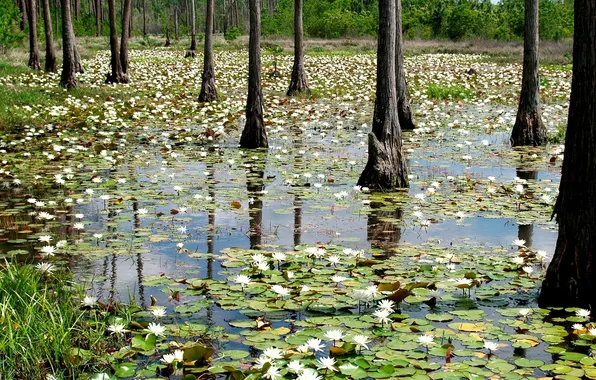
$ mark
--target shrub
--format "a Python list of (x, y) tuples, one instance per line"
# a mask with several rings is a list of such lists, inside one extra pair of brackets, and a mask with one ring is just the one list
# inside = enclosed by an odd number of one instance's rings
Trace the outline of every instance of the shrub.
[(237, 28), (236, 27), (228, 29), (224, 35), (225, 40), (228, 41), (232, 41), (236, 39), (242, 34), (240, 30)]
[(2, 10), (0, 13), (0, 52), (4, 53), (9, 48), (19, 45), (25, 37), (24, 33), (20, 31), (19, 27), (20, 17), (20, 11), (15, 5), (14, 1), (8, 0), (0, 0), (0, 9)]

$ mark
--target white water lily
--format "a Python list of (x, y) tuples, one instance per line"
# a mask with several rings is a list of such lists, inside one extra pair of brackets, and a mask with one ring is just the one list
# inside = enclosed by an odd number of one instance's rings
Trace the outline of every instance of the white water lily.
[(334, 366), (336, 362), (335, 358), (327, 357), (325, 358), (319, 358), (317, 361), (317, 369), (321, 369), (330, 370), (334, 372), (335, 372), (339, 371)]
[(97, 298), (96, 297), (90, 296), (86, 295), (88, 296), (85, 296), (81, 302), (82, 302), (83, 306), (90, 307), (91, 307), (95, 306), (97, 302)]
[(310, 338), (306, 343), (306, 344), (309, 348), (314, 350), (315, 352), (320, 351), (322, 351), (322, 349), (324, 346), (321, 340), (317, 338)]
[(384, 310), (388, 311), (389, 313), (390, 314), (394, 312), (395, 302), (390, 300), (384, 299), (386, 300), (381, 300), (378, 305), (378, 308)]
[(271, 288), (273, 291), (282, 297), (288, 296), (290, 293), (290, 289), (287, 288), (280, 285), (272, 285)]
[(344, 335), (344, 334), (341, 330), (337, 329), (333, 329), (335, 330), (329, 330), (325, 332), (325, 337), (330, 340), (334, 341), (343, 339)]
[(590, 316), (591, 312), (588, 310), (584, 309), (580, 309), (576, 311), (576, 316), (583, 318), (588, 318)]
[(232, 280), (236, 283), (240, 284), (242, 287), (250, 285), (251, 281), (251, 279), (249, 276), (245, 275), (238, 275)]
[(300, 374), (305, 368), (304, 365), (297, 360), (291, 360), (287, 365), (288, 370), (296, 374)]
[(367, 344), (369, 341), (369, 337), (364, 335), (357, 335), (352, 338), (357, 347), (361, 347), (367, 349), (369, 348)]
[(525, 240), (521, 239), (515, 239), (514, 241), (513, 239), (512, 245), (518, 247), (524, 247), (526, 242)]
[(373, 316), (377, 319), (378, 323), (384, 324), (386, 323), (390, 323), (392, 320), (388, 316), (392, 313), (391, 312), (385, 309), (377, 309), (373, 314)]
[(519, 314), (523, 317), (527, 317), (530, 313), (531, 315), (532, 310), (528, 308), (524, 308), (519, 310)]
[(111, 333), (112, 334), (123, 335), (126, 331), (125, 327), (127, 327), (122, 323), (116, 323), (111, 325), (107, 328)]
[(267, 371), (261, 376), (266, 379), (275, 380), (279, 378), (283, 377), (279, 371), (279, 369), (277, 366), (273, 365), (271, 365)]
[(484, 343), (483, 347), (486, 349), (491, 353), (498, 350), (499, 348), (499, 344), (494, 342), (488, 341), (484, 341)]
[(525, 259), (522, 257), (517, 256), (517, 257), (512, 258), (511, 261), (515, 264), (519, 265), (523, 265), (525, 263)]
[(534, 269), (532, 267), (528, 266), (524, 266), (522, 269), (525, 273), (529, 275), (533, 273)]
[(166, 314), (166, 308), (164, 307), (157, 307), (152, 310), (152, 313), (155, 318), (160, 318), (165, 316)]
[(273, 361), (279, 359), (281, 359), (284, 355), (283, 356), (283, 351), (275, 347), (269, 347), (263, 351), (263, 355), (264, 355)]
[(434, 341), (434, 336), (429, 334), (425, 334), (418, 337), (418, 342), (423, 346), (427, 347), (431, 345), (435, 345), (437, 343), (435, 342)]
[(309, 368), (305, 368), (299, 375), (296, 380), (320, 380), (323, 378), (313, 369)]
[(36, 269), (45, 274), (49, 275), (53, 273), (55, 269), (55, 266), (50, 263), (45, 262), (41, 262), (36, 265)]
[(149, 323), (149, 324), (147, 328), (148, 333), (155, 335), (157, 337), (161, 336), (165, 336), (166, 327), (160, 324), (156, 323)]

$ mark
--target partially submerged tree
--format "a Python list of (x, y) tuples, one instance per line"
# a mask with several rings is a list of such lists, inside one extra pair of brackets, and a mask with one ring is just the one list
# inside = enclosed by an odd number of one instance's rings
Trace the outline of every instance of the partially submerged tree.
[(303, 0), (294, 0), (295, 7), (294, 12), (294, 60), (291, 78), (291, 82), (287, 94), (288, 96), (292, 96), (298, 93), (310, 92), (305, 72), (304, 61), (303, 30), (303, 19), (302, 14), (303, 4)]
[[(60, 86), (70, 89), (78, 87), (78, 83), (76, 77), (77, 70), (76, 65), (76, 57), (75, 53), (76, 49), (71, 12), (63, 11), (62, 16), (63, 62), (63, 66), (61, 75)], [(61, 0), (61, 5), (62, 9), (69, 9), (70, 5), (70, 0)]]
[(37, 37), (37, 5), (35, 0), (26, 0), (27, 4), (28, 12), (27, 12), (29, 28), (29, 57), (28, 66), (33, 69), (39, 70), (41, 69), (38, 44)]
[(249, 68), (248, 91), (246, 110), (246, 123), (241, 136), (240, 147), (253, 149), (268, 147), (268, 143), (266, 131), (263, 118), (263, 112), (261, 78), (260, 36), (260, 15), (261, 9), (259, 0), (249, 0), (250, 24), (249, 47)]
[(118, 40), (116, 18), (116, 9), (115, 0), (108, 0), (109, 16), (110, 32), (111, 72), (107, 74), (106, 83), (127, 83), (127, 77), (124, 72), (122, 66), (122, 61), (120, 55)]
[(201, 90), (198, 100), (201, 102), (209, 102), (217, 100), (218, 96), (215, 81), (215, 77), (213, 53), (213, 48), (212, 44), (215, 1), (213, 0), (206, 0), (206, 11), (205, 37), (204, 48), (204, 61)]
[(372, 131), (368, 136), (368, 162), (358, 181), (358, 185), (378, 190), (389, 190), (408, 187), (407, 167), (402, 149), (402, 142), (397, 107), (395, 64), (396, 18), (396, 0), (379, 0), (379, 29), (377, 53), (377, 69), (376, 98), (372, 126)]
[(409, 98), (409, 94), (405, 71), (404, 65), (403, 48), (402, 21), (402, 4), (401, 0), (396, 0), (396, 46), (395, 50), (396, 58), (396, 80), (397, 92), (398, 114), (400, 126), (402, 130), (413, 130), (415, 127), (412, 118), (412, 113)]
[(195, 0), (191, 0), (191, 44), (189, 50), (185, 55), (185, 57), (189, 57), (194, 58), (197, 44), (196, 41), (196, 21), (195, 4)]
[(49, 0), (43, 0), (44, 25), (45, 33), (46, 48), (45, 65), (44, 67), (46, 72), (57, 72), (56, 61), (56, 57), (53, 43), (52, 22), (51, 18)]
[(538, 47), (539, 43), (538, 4), (538, 0), (525, 0), (524, 48), (523, 59), (522, 85), (517, 115), (510, 139), (513, 146), (538, 145), (542, 145), (546, 143), (546, 129), (542, 121), (540, 113), (539, 82)]
[(559, 193), (553, 212), (560, 227), (554, 256), (548, 268), (539, 297), (539, 306), (573, 306), (589, 308), (593, 311), (596, 307), (596, 224), (596, 137), (596, 3), (592, 0), (575, 0), (575, 24), (573, 50), (573, 72), (567, 131), (565, 139), (565, 157), (563, 163)]

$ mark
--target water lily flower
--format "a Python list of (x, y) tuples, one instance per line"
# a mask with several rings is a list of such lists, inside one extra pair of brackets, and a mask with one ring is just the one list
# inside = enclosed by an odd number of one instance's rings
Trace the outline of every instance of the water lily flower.
[(456, 284), (457, 287), (469, 287), (471, 286), (473, 282), (471, 279), (465, 278), (458, 278), (454, 280)]
[(309, 368), (305, 368), (299, 375), (296, 380), (320, 380), (323, 378), (313, 369)]
[(429, 334), (425, 334), (418, 337), (418, 342), (423, 346), (427, 347), (431, 345), (435, 345), (437, 343), (435, 342), (434, 341), (434, 336)]
[(161, 360), (161, 362), (165, 363), (166, 364), (172, 364), (175, 360), (176, 358), (174, 354), (172, 353), (168, 354), (164, 354)]
[(41, 247), (40, 252), (43, 257), (54, 256), (57, 250), (56, 247), (48, 245)]
[(245, 275), (239, 275), (235, 277), (233, 281), (236, 283), (240, 284), (242, 287), (243, 288), (251, 283), (251, 280), (249, 276)]
[(262, 369), (266, 363), (272, 363), (272, 359), (268, 357), (265, 355), (260, 355), (256, 362), (254, 367), (258, 369)]
[(514, 241), (513, 239), (512, 245), (518, 247), (524, 247), (526, 241), (522, 239), (515, 239)]
[(522, 269), (526, 274), (531, 275), (533, 273), (534, 269), (532, 267), (528, 266), (524, 266)]
[(275, 347), (269, 347), (263, 351), (263, 355), (264, 355), (272, 360), (272, 361), (275, 360), (283, 358), (283, 351)]
[(352, 338), (357, 347), (362, 347), (366, 349), (368, 349), (367, 343), (369, 342), (369, 337), (364, 335), (357, 335)]
[(272, 364), (269, 368), (262, 376), (264, 378), (272, 380), (277, 380), (275, 379), (279, 378), (283, 377), (279, 371), (279, 369), (277, 366), (273, 365)]
[(288, 370), (296, 374), (300, 374), (305, 368), (303, 364), (302, 364), (297, 360), (291, 360), (287, 365)]
[(337, 329), (333, 330), (329, 330), (325, 332), (325, 336), (326, 338), (335, 342), (337, 340), (341, 340), (344, 336), (343, 332), (341, 330)]
[(576, 311), (576, 315), (577, 317), (586, 318), (590, 317), (591, 312), (588, 310), (584, 309), (580, 309)]
[(579, 323), (576, 323), (572, 325), (572, 329), (577, 330), (583, 331), (584, 330), (584, 326), (583, 325)]
[(55, 266), (49, 263), (45, 262), (41, 262), (36, 265), (36, 269), (37, 269), (41, 272), (48, 275), (52, 274), (55, 269)]
[(314, 350), (315, 352), (320, 351), (321, 351), (324, 346), (321, 340), (317, 338), (310, 338), (306, 343), (306, 344), (309, 348)]
[(166, 314), (166, 308), (164, 307), (157, 307), (152, 310), (152, 313), (155, 318), (160, 318), (165, 316)]
[(319, 358), (317, 361), (317, 369), (321, 369), (330, 370), (334, 372), (338, 371), (334, 366), (336, 362), (335, 358), (327, 357), (325, 358)]
[(525, 260), (523, 257), (520, 257), (518, 256), (511, 259), (511, 261), (515, 264), (520, 265), (524, 264)]
[(494, 342), (488, 341), (484, 341), (484, 348), (488, 350), (490, 355), (492, 352), (497, 351), (499, 348), (499, 344)]
[(347, 277), (340, 275), (335, 275), (331, 277), (331, 279), (332, 281), (337, 283), (338, 286), (341, 282), (342, 282), (348, 279)]
[(390, 300), (384, 299), (386, 300), (381, 300), (378, 305), (379, 309), (385, 310), (389, 312), (389, 313), (393, 313), (394, 311), (395, 302)]
[(41, 235), (40, 237), (39, 235), (38, 241), (47, 243), (49, 244), (52, 239), (52, 236), (48, 235)]
[(83, 306), (89, 307), (93, 307), (95, 306), (97, 302), (97, 298), (92, 296), (88, 296), (88, 295), (84, 297), (82, 301), (81, 301)]
[(286, 254), (282, 252), (275, 252), (272, 254), (272, 258), (276, 261), (284, 261), (286, 258)]
[(524, 309), (520, 309), (519, 312), (520, 315), (525, 318), (530, 314), (531, 314), (532, 310), (528, 308), (522, 308)]
[(588, 330), (589, 334), (593, 336), (596, 336), (596, 328), (592, 328)]
[(107, 328), (111, 333), (111, 335), (115, 334), (120, 335), (122, 335), (126, 332), (125, 325), (121, 323), (114, 323), (116, 324), (112, 324)]
[(156, 323), (149, 323), (147, 330), (150, 334), (154, 334), (157, 337), (161, 336), (165, 336), (166, 327), (160, 324)]
[(388, 316), (392, 313), (385, 309), (377, 309), (373, 314), (373, 315), (378, 321), (380, 323), (383, 325), (386, 323), (390, 323), (392, 320)]
[(276, 293), (282, 297), (288, 296), (290, 293), (290, 289), (287, 288), (280, 285), (274, 285), (272, 286), (271, 287), (271, 291), (272, 290)]

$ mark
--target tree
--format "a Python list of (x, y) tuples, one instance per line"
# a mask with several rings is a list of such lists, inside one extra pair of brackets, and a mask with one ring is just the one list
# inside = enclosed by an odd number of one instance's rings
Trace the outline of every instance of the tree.
[(96, 32), (96, 37), (99, 37), (101, 34), (101, 10), (102, 12), (101, 5), (101, 0), (94, 0), (95, 12)]
[(127, 79), (123, 71), (118, 42), (116, 22), (116, 9), (115, 0), (108, 0), (109, 15), (110, 33), (111, 68), (111, 72), (107, 74), (106, 83), (126, 83)]
[(49, 0), (43, 0), (44, 24), (46, 46), (45, 71), (50, 72), (57, 72), (56, 63), (56, 57), (53, 43), (52, 24), (50, 9)]
[(185, 56), (188, 57), (193, 57), (195, 56), (196, 46), (197, 45), (196, 40), (196, 23), (195, 4), (195, 0), (191, 0), (191, 44), (189, 50), (186, 54)]
[(376, 96), (372, 127), (372, 132), (368, 136), (368, 162), (358, 181), (358, 185), (378, 190), (389, 190), (408, 187), (407, 168), (402, 149), (401, 132), (397, 109), (395, 52), (396, 32), (396, 0), (379, 0), (379, 26), (377, 56), (377, 73)]
[(596, 156), (594, 152), (596, 148), (596, 55), (593, 50), (596, 45), (596, 3), (592, 0), (575, 0), (575, 24), (573, 50), (573, 71), (568, 122), (565, 140), (566, 149), (558, 198), (555, 204), (553, 213), (559, 226), (558, 238), (553, 258), (548, 268), (539, 297), (539, 306), (571, 306), (586, 307), (593, 310), (596, 306), (596, 237), (594, 233), (596, 226)]
[(538, 25), (538, 0), (525, 0), (525, 14), (524, 43), (523, 64), (522, 85), (517, 115), (510, 139), (513, 146), (533, 145), (534, 146), (546, 144), (546, 129), (542, 121), (540, 113), (538, 60), (538, 46), (539, 42)]
[(215, 10), (215, 0), (207, 0), (206, 9), (205, 39), (204, 46), (204, 61), (201, 90), (198, 100), (201, 102), (207, 102), (216, 101), (218, 97), (215, 81), (215, 76), (212, 41), (213, 33), (213, 25)]
[[(73, 28), (71, 11), (62, 11), (62, 28), (63, 50), (63, 66), (61, 76), (60, 86), (70, 89), (78, 87), (76, 76), (77, 71), (75, 50), (76, 52), (75, 38)], [(68, 10), (70, 6), (70, 0), (61, 0), (61, 6), (63, 10)]]
[(249, 47), (249, 66), (248, 93), (246, 111), (246, 123), (241, 136), (240, 147), (252, 149), (257, 148), (264, 148), (268, 147), (268, 143), (266, 131), (264, 124), (263, 115), (261, 79), (260, 37), (260, 15), (261, 9), (259, 0), (249, 0), (250, 24)]
[(132, 0), (123, 0), (122, 26), (121, 42), (120, 49), (120, 58), (122, 70), (123, 74), (125, 78), (125, 83), (127, 83), (129, 79), (128, 72), (129, 61), (128, 58), (128, 42), (130, 35), (130, 28), (132, 16)]
[(294, 12), (294, 60), (291, 78), (291, 82), (287, 94), (288, 96), (292, 96), (298, 93), (309, 93), (310, 91), (305, 73), (304, 60), (303, 33), (303, 19), (302, 21), (303, 0), (294, 0), (295, 7)]
[(35, 0), (27, 0), (27, 12), (29, 28), (29, 46), (30, 44), (28, 66), (34, 69), (39, 70), (41, 69), (39, 53), (39, 49), (37, 39), (37, 8)]
[(402, 5), (401, 0), (396, 0), (396, 49), (396, 79), (397, 91), (398, 113), (399, 123), (402, 130), (413, 130), (415, 127), (412, 118), (412, 113), (408, 95), (409, 94), (405, 71), (404, 65), (403, 50), (402, 21)]

